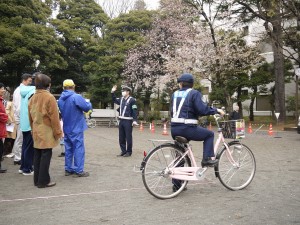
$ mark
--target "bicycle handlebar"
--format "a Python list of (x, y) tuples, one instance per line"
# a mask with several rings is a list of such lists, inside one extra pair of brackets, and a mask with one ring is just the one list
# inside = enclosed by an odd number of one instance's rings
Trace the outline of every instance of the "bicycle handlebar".
[(213, 115), (216, 122), (217, 127), (221, 127), (219, 126), (219, 122), (217, 122), (221, 119), (224, 119), (224, 116), (222, 116), (219, 114), (215, 114)]

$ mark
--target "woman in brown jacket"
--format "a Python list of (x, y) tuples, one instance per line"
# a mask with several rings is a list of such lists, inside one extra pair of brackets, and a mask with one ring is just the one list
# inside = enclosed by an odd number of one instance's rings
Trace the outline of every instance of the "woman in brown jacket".
[(51, 187), (57, 184), (51, 181), (50, 177), (49, 172), (50, 163), (52, 155), (52, 148), (59, 144), (59, 140), (62, 135), (62, 132), (59, 119), (59, 114), (56, 100), (52, 94), (48, 91), (51, 85), (51, 79), (46, 75), (42, 74), (38, 74), (35, 79), (36, 92), (33, 96), (29, 101), (28, 109), (29, 113), (29, 119), (32, 130), (32, 133), (34, 145), (34, 185), (40, 188)]

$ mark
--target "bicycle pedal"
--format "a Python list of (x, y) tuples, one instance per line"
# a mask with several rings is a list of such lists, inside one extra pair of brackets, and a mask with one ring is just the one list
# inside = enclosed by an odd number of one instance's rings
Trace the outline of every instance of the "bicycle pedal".
[(205, 176), (205, 174), (204, 174), (207, 169), (207, 167), (203, 167), (205, 168), (201, 168), (197, 170), (196, 175), (197, 179), (200, 180), (204, 178)]

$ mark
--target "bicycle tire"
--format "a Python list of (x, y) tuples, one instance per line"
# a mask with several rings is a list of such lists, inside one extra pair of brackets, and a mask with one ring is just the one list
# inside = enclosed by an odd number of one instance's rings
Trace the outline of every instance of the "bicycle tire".
[(232, 156), (237, 165), (232, 163), (229, 158), (227, 150), (225, 146), (224, 147), (217, 156), (217, 158), (219, 161), (215, 169), (216, 174), (222, 185), (229, 189), (234, 191), (243, 189), (247, 187), (252, 181), (254, 177), (256, 170), (256, 162), (253, 154), (249, 147), (245, 145), (238, 142), (232, 142), (228, 144)]
[[(142, 171), (142, 177), (144, 185), (146, 189), (150, 194), (159, 199), (169, 199), (175, 197), (184, 190), (188, 182), (189, 181), (182, 181), (181, 186), (178, 190), (174, 191), (173, 188), (172, 178), (166, 172), (167, 167), (174, 159), (178, 158), (183, 155), (184, 151), (181, 147), (175, 144), (170, 143), (166, 143), (156, 147), (145, 157), (144, 161), (144, 165)], [(179, 162), (183, 166), (191, 166), (190, 158), (187, 156), (183, 158), (183, 162)]]
[(89, 122), (90, 126), (88, 127), (92, 128), (95, 128), (96, 126), (96, 120), (94, 119), (90, 119)]

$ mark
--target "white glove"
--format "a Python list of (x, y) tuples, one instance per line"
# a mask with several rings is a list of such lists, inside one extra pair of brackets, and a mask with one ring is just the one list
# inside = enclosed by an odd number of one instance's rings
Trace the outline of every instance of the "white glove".
[(139, 124), (135, 121), (133, 121), (132, 126), (138, 126)]
[(226, 115), (225, 114), (225, 112), (221, 109), (217, 109), (217, 112), (222, 116)]
[(114, 85), (111, 90), (111, 93), (114, 93), (117, 89), (117, 85)]

